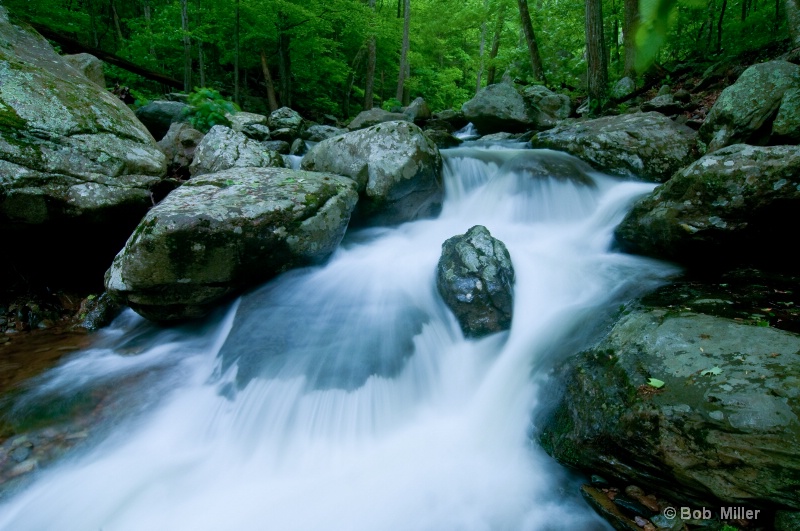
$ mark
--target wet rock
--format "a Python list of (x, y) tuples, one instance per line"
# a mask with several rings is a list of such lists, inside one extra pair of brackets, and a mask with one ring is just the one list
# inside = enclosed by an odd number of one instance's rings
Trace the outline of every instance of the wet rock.
[(359, 221), (374, 224), (394, 224), (436, 214), (440, 207), (442, 198), (441, 179), (441, 157), (434, 143), (416, 125), (403, 121), (380, 124), (325, 140), (312, 147), (302, 160), (302, 169), (330, 172), (349, 177), (356, 182), (361, 197), (356, 215)]
[(370, 127), (382, 123), (394, 121), (409, 121), (408, 117), (404, 114), (400, 113), (389, 112), (379, 108), (374, 108), (369, 110), (363, 111), (354, 118), (347, 127), (348, 130), (353, 131)]
[(568, 96), (561, 94), (557, 94), (543, 86), (539, 85), (533, 85), (526, 88), (521, 92), (532, 121), (532, 128), (542, 130), (553, 127), (570, 116), (571, 110), (571, 104)]
[(637, 203), (616, 230), (617, 240), (623, 249), (705, 268), (727, 265), (733, 261), (744, 259), (784, 267), (797, 262), (793, 250), (784, 243), (794, 237), (795, 213), (800, 203), (800, 150), (792, 146), (759, 147), (740, 144), (721, 149), (705, 156), (677, 174), (671, 180)]
[(707, 147), (709, 153), (732, 144), (741, 143), (764, 145), (779, 141), (783, 142), (800, 137), (800, 113), (798, 113), (798, 90), (800, 90), (800, 66), (783, 61), (771, 61), (754, 65), (746, 69), (736, 82), (727, 88), (720, 94), (698, 134), (700, 139)]
[(481, 134), (487, 134), (504, 131), (515, 132), (521, 132), (533, 128), (534, 122), (528, 112), (525, 100), (521, 94), (511, 85), (506, 83), (499, 83), (482, 88), (474, 98), (463, 104), (462, 109), (465, 119), (473, 123)]
[(654, 515), (656, 513), (637, 501), (626, 496), (621, 495), (617, 495), (613, 501), (622, 511), (630, 515), (644, 518), (648, 518)]
[(466, 234), (450, 238), (442, 245), (442, 254), (437, 267), (437, 288), (445, 302), (455, 315), (465, 336), (470, 337), (480, 337), (510, 328), (513, 311), (513, 293), (514, 271), (509, 254), (504, 244), (492, 236), (485, 227), (478, 225), (471, 228)]
[(409, 121), (416, 123), (419, 125), (432, 117), (431, 111), (424, 99), (418, 96), (404, 111), (403, 114), (407, 117)]
[(149, 103), (139, 108), (135, 112), (136, 116), (152, 135), (156, 139), (160, 139), (164, 137), (173, 123), (189, 123), (186, 114), (190, 105), (179, 102), (158, 100)]
[(291, 154), (291, 144), (283, 140), (272, 140), (270, 141), (262, 142), (261, 146), (265, 149), (276, 152), (282, 154)]
[(640, 527), (631, 519), (624, 515), (614, 503), (601, 491), (588, 485), (581, 486), (581, 494), (586, 501), (594, 510), (614, 527), (617, 531), (640, 531)]
[(301, 138), (297, 138), (292, 144), (289, 151), (290, 155), (300, 156), (304, 155), (307, 151), (307, 146), (305, 141)]
[(287, 107), (283, 107), (274, 111), (269, 115), (267, 124), (272, 131), (272, 137), (276, 139), (290, 141), (299, 136), (304, 126), (304, 121), (301, 115), (295, 111)]
[(448, 109), (434, 114), (433, 119), (444, 121), (449, 123), (452, 127), (453, 131), (461, 129), (466, 126), (469, 122), (464, 115), (463, 112), (457, 112), (451, 109)]
[(195, 150), (194, 158), (189, 168), (193, 177), (214, 173), (232, 168), (255, 167), (283, 167), (283, 160), (277, 152), (269, 149), (262, 143), (253, 140), (224, 126), (219, 125), (213, 127), (205, 136)]
[(64, 55), (63, 58), (66, 62), (79, 71), (91, 81), (104, 89), (106, 88), (106, 83), (103, 68), (104, 62), (93, 55), (86, 53), (80, 53), (72, 55)]
[(314, 142), (318, 142), (348, 132), (346, 129), (325, 125), (313, 125), (306, 130), (303, 136), (307, 140)]
[(105, 278), (106, 289), (113, 298), (151, 320), (166, 321), (199, 317), (224, 298), (291, 268), (323, 261), (334, 251), (342, 237), (357, 199), (356, 184), (350, 179), (332, 174), (307, 172), (280, 168), (249, 168), (233, 169), (192, 179), (172, 193), (149, 212), (115, 259)]
[(425, 136), (429, 138), (436, 145), (438, 149), (443, 149), (455, 147), (461, 144), (463, 141), (455, 137), (451, 134), (445, 131), (433, 129), (435, 130), (428, 130), (424, 131)]
[(601, 476), (595, 474), (591, 476), (590, 481), (592, 486), (599, 489), (611, 487), (608, 481)]
[(109, 325), (121, 312), (123, 308), (107, 293), (105, 292), (98, 296), (91, 296), (82, 301), (79, 313), (81, 320), (80, 326), (85, 329), (90, 331), (94, 331)]
[(178, 176), (185, 179), (190, 176), (189, 168), (194, 158), (195, 152), (198, 146), (204, 137), (203, 133), (193, 128), (188, 124), (184, 123), (173, 123), (165, 136), (158, 142), (158, 146), (165, 155), (167, 162), (169, 174)]
[(695, 132), (687, 127), (678, 125), (660, 113), (651, 112), (598, 118), (593, 120), (566, 122), (538, 134), (531, 140), (532, 146), (565, 151), (589, 163), (595, 168), (624, 177), (634, 177), (652, 181), (665, 181), (675, 172), (693, 159)]

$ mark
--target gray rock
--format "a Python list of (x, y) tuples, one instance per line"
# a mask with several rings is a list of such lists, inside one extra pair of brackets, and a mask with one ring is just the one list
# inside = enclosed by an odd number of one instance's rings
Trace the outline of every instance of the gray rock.
[(616, 230), (616, 236), (623, 249), (689, 264), (706, 266), (723, 265), (738, 257), (786, 264), (786, 260), (793, 260), (794, 250), (787, 242), (794, 238), (796, 204), (800, 199), (800, 149), (793, 146), (759, 147), (739, 144), (721, 149), (705, 156), (678, 173), (671, 180), (637, 203)]
[[(785, 138), (797, 138), (800, 125), (797, 91), (800, 87), (800, 66), (783, 61), (771, 61), (754, 65), (746, 69), (736, 82), (721, 92), (699, 132), (699, 139), (706, 144), (709, 152), (737, 143), (746, 143), (758, 145), (773, 143), (771, 139), (773, 135)], [(781, 115), (778, 125), (778, 131), (774, 131), (774, 124), (769, 123), (777, 115)], [(782, 115), (780, 109), (786, 105)]]
[(235, 131), (242, 133), (249, 137), (251, 132), (255, 132), (257, 137), (252, 139), (261, 141), (266, 140), (269, 136), (268, 118), (263, 115), (246, 112), (237, 112), (226, 116), (230, 122), (230, 128)]
[(287, 141), (281, 140), (272, 140), (270, 141), (266, 141), (261, 143), (264, 149), (277, 152), (285, 155), (290, 153), (291, 149), (291, 145)]
[(674, 115), (682, 111), (683, 105), (675, 101), (674, 97), (670, 94), (658, 96), (642, 104), (641, 109), (644, 112), (654, 111), (669, 116)]
[(173, 173), (178, 169), (184, 168), (188, 176), (188, 169), (194, 158), (195, 151), (205, 136), (201, 132), (194, 129), (188, 124), (184, 123), (173, 123), (165, 136), (158, 142), (158, 146), (165, 155), (168, 166), (172, 169)]
[(469, 229), (466, 234), (450, 238), (442, 245), (442, 253), (437, 268), (437, 289), (445, 302), (455, 315), (465, 336), (470, 337), (480, 337), (510, 328), (513, 314), (513, 295), (514, 271), (508, 251), (502, 242), (492, 237), (486, 227), (478, 225)]
[(271, 132), (268, 126), (261, 124), (255, 123), (245, 125), (242, 129), (242, 133), (249, 138), (258, 141), (266, 141), (270, 140), (271, 136)]
[(306, 130), (303, 136), (307, 140), (314, 142), (318, 142), (348, 132), (346, 129), (325, 125), (313, 125)]
[(622, 177), (634, 177), (652, 181), (665, 181), (676, 171), (692, 160), (696, 133), (687, 127), (678, 125), (660, 113), (651, 112), (598, 118), (593, 120), (565, 122), (550, 130), (539, 133), (530, 141), (533, 146), (565, 151), (589, 163), (596, 168)]
[(459, 145), (463, 142), (462, 140), (445, 131), (433, 129), (424, 131), (425, 136), (432, 140), (439, 150), (443, 149), (455, 147)]
[[(299, 136), (300, 136), (304, 125), (304, 121), (301, 115), (295, 111), (287, 107), (283, 107), (272, 112), (269, 116), (267, 124), (272, 131), (273, 138), (290, 141)], [(285, 133), (278, 133), (278, 130), (289, 130)]]
[(514, 132), (522, 132), (533, 127), (534, 122), (529, 115), (527, 106), (523, 97), (512, 85), (505, 83), (500, 83), (485, 87), (478, 92), (474, 98), (463, 104), (462, 111), (466, 119), (474, 124), (481, 134), (486, 134), (505, 131)]
[(418, 97), (407, 107), (403, 113), (408, 119), (408, 120), (418, 124), (426, 121), (432, 117), (431, 111), (424, 99), (422, 97)]
[(533, 85), (525, 88), (521, 93), (528, 109), (528, 113), (532, 121), (532, 128), (536, 129), (543, 130), (553, 127), (570, 116), (571, 110), (571, 105), (569, 97), (565, 95), (555, 93), (543, 86), (539, 85)]
[[(536, 421), (543, 429), (539, 436), (544, 448), (562, 462), (583, 470), (615, 476), (628, 484), (646, 485), (679, 500), (694, 500), (698, 505), (725, 504), (761, 507), (772, 505), (800, 508), (800, 492), (795, 488), (800, 472), (800, 408), (798, 388), (800, 369), (800, 336), (773, 328), (752, 326), (729, 319), (667, 308), (636, 308), (622, 317), (596, 346), (568, 359), (557, 370), (552, 385), (566, 389), (549, 419)], [(647, 384), (651, 377), (665, 382), (660, 391)], [(555, 393), (555, 389), (547, 388), (543, 393)]]
[(95, 331), (109, 325), (121, 312), (123, 308), (107, 293), (103, 292), (99, 297), (94, 297), (87, 299), (86, 304), (81, 307), (81, 316), (82, 320), (80, 326), (85, 329), (91, 331)]
[(671, 87), (668, 85), (662, 85), (658, 91), (657, 93), (657, 97), (662, 96), (670, 95), (671, 93)]
[(135, 110), (136, 116), (152, 135), (156, 139), (161, 139), (168, 131), (172, 123), (189, 123), (185, 113), (189, 110), (189, 105), (184, 103), (171, 101), (157, 100), (149, 103)]
[(292, 144), (290, 148), (289, 153), (291, 155), (299, 156), (303, 156), (307, 152), (307, 148), (306, 141), (298, 137)]
[(193, 177), (217, 172), (236, 167), (283, 167), (283, 161), (278, 153), (269, 149), (262, 143), (253, 140), (224, 126), (219, 125), (213, 127), (205, 136), (195, 150), (194, 158), (189, 168)]
[(482, 136), (479, 140), (483, 142), (500, 142), (512, 139), (515, 135), (511, 133), (505, 132), (499, 132), (491, 134)]
[(360, 221), (368, 221), (374, 224), (393, 224), (433, 215), (439, 210), (442, 198), (441, 177), (442, 160), (438, 150), (432, 141), (425, 136), (420, 128), (409, 122), (388, 122), (328, 139), (313, 146), (302, 160), (302, 169), (330, 172), (352, 178), (357, 183), (360, 197), (357, 214)]
[(408, 117), (404, 114), (400, 113), (392, 113), (379, 108), (374, 108), (369, 110), (363, 111), (354, 118), (347, 127), (350, 131), (367, 128), (377, 124), (392, 121), (409, 121)]
[(464, 116), (463, 112), (457, 112), (451, 109), (448, 109), (434, 114), (433, 119), (445, 121), (450, 123), (453, 131), (461, 129), (466, 126), (469, 122)]
[(151, 320), (168, 321), (201, 316), (222, 299), (288, 269), (325, 260), (335, 249), (344, 233), (357, 198), (356, 187), (351, 179), (331, 174), (306, 172), (281, 168), (237, 168), (193, 179), (174, 191), (148, 213), (106, 273), (106, 289), (116, 299)]
[(72, 55), (64, 55), (63, 58), (65, 61), (84, 75), (91, 81), (104, 89), (106, 88), (106, 83), (103, 68), (104, 62), (93, 55), (86, 53), (80, 53)]
[(612, 99), (621, 99), (627, 96), (635, 91), (636, 87), (634, 80), (631, 78), (626, 76), (621, 79), (616, 83), (612, 89), (610, 94)]

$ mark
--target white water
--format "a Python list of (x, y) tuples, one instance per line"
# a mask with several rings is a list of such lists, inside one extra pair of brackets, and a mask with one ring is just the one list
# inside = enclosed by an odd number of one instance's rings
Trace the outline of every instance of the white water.
[[(613, 229), (633, 200), (653, 187), (592, 174), (593, 187), (561, 179), (535, 179), (518, 169), (527, 156), (566, 158), (552, 152), (459, 149), (446, 152), (446, 203), (440, 218), (352, 234), (326, 266), (288, 274), (252, 293), (206, 325), (158, 331), (128, 311), (107, 331), (104, 345), (79, 354), (44, 378), (37, 393), (73, 393), (89, 385), (145, 373), (130, 399), (137, 413), (125, 416), (96, 447), (42, 472), (33, 484), (0, 506), (0, 530), (340, 530), (353, 531), (603, 529), (607, 527), (581, 501), (568, 475), (529, 439), (529, 430), (543, 371), (624, 296), (652, 287), (673, 270), (659, 263), (608, 251)], [(516, 271), (514, 320), (511, 331), (476, 341), (464, 341), (456, 322), (436, 293), (434, 275), (443, 240), (481, 223), (508, 246)]]

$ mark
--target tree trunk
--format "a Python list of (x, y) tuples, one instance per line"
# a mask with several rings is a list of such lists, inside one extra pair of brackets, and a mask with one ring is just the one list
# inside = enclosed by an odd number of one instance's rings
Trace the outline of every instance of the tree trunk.
[(110, 0), (110, 9), (115, 29), (118, 46), (121, 46), (124, 39), (121, 31), (120, 20), (116, 8), (114, 0)]
[(612, 37), (614, 48), (614, 61), (616, 65), (616, 72), (619, 73), (621, 59), (619, 41), (619, 19), (617, 11), (616, 2), (612, 2), (613, 19), (612, 24)]
[(624, 75), (635, 79), (636, 75), (635, 67), (636, 55), (636, 33), (638, 29), (639, 21), (639, 5), (638, 0), (624, 0), (623, 11), (623, 41), (625, 58), (624, 67)]
[(349, 116), (350, 98), (355, 80), (355, 74), (359, 69), (365, 53), (368, 50), (362, 45), (357, 52), (352, 62), (349, 74), (347, 80), (347, 85), (342, 107), (343, 112), (343, 116), (346, 120)]
[[(367, 48), (367, 63), (365, 83), (365, 87), (364, 102), (363, 106), (365, 110), (373, 109), (374, 103), (374, 87), (376, 63), (376, 36), (372, 34), (368, 37)], [(374, 17), (375, 5), (375, 0), (369, 0), (369, 6), (373, 11)], [(374, 20), (370, 25), (372, 30), (374, 27)]]
[(188, 0), (181, 0), (181, 17), (183, 37), (184, 55), (184, 91), (188, 92), (192, 89), (191, 72), (192, 59), (191, 54), (191, 43), (189, 35), (188, 16)]
[(532, 71), (533, 80), (546, 83), (546, 79), (544, 74), (541, 57), (539, 51), (529, 12), (527, 0), (518, 0), (518, 6), (521, 19), (521, 23), (527, 45)]
[(274, 84), (269, 70), (266, 53), (263, 48), (260, 52), (262, 71), (264, 76), (269, 106), (271, 112), (278, 109), (278, 105), (275, 93)]
[(143, 10), (147, 32), (150, 43), (149, 48), (149, 52), (153, 60), (156, 61), (156, 54), (155, 49), (153, 44), (152, 19), (150, 0), (144, 0)]
[(708, 14), (707, 21), (706, 25), (708, 29), (706, 47), (707, 51), (711, 49), (712, 40), (714, 31), (715, 0), (709, 0), (708, 7)]
[[(486, 26), (486, 22), (485, 18), (481, 24), (479, 47), (479, 66), (476, 78), (476, 88), (475, 92), (476, 94), (480, 91), (483, 73), (485, 66), (485, 56)], [(484, 8), (488, 13), (488, 0), (484, 0)]]
[(239, 50), (240, 42), (240, 4), (239, 0), (236, 0), (235, 7), (234, 41), (234, 101), (238, 106), (240, 103), (239, 62), (240, 56)]
[(727, 5), (727, 0), (723, 0), (717, 25), (717, 44), (716, 51), (719, 53), (721, 50), (722, 35), (722, 31), (723, 21)]
[[(291, 60), (290, 53), (291, 37), (284, 29), (279, 29), (278, 43), (280, 87), (280, 99), (282, 106), (291, 107)], [(280, 20), (285, 23), (285, 15), (279, 15)], [(287, 26), (282, 23), (281, 27)]]
[(403, 29), (403, 35), (401, 51), (401, 55), (398, 76), (398, 82), (396, 94), (396, 99), (401, 102), (404, 100), (404, 85), (405, 79), (409, 70), (408, 59), (411, 9), (410, 6), (410, 0), (404, 0), (404, 11), (403, 16), (404, 20)]
[(506, 4), (501, 4), (499, 8), (492, 42), (492, 47), (489, 56), (489, 65), (487, 69), (487, 86), (495, 83), (496, 70), (496, 66), (494, 62), (498, 54), (499, 50), (501, 35), (504, 24), (505, 8)]
[[(198, 53), (198, 64), (200, 79), (200, 87), (206, 87), (205, 76), (205, 70), (203, 48), (202, 44), (202, 40), (198, 39), (197, 43)], [(198, 13), (196, 22), (198, 27), (201, 25), (201, 0), (197, 0), (197, 13)]]
[(603, 32), (602, 0), (585, 0), (586, 17), (585, 22), (586, 45), (588, 72), (588, 89), (590, 104), (590, 111), (592, 114), (600, 112), (605, 102), (608, 78), (607, 73), (607, 65)]
[[(793, 46), (797, 47), (800, 46), (800, 5), (798, 4), (798, 0), (784, 0), (784, 7), (790, 35)], [(779, 7), (776, 3), (776, 14), (779, 10)]]

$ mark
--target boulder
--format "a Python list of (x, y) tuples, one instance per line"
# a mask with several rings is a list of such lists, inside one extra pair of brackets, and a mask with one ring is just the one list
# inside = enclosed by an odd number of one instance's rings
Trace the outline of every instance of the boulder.
[(500, 133), (495, 133), (483, 136), (478, 139), (482, 142), (501, 142), (511, 140), (516, 136), (512, 133), (502, 132), (498, 132)]
[(553, 127), (570, 116), (571, 110), (571, 105), (569, 97), (565, 95), (555, 93), (543, 86), (539, 85), (533, 85), (525, 88), (521, 93), (528, 109), (528, 113), (531, 118), (533, 128), (543, 130)]
[(797, 106), (800, 87), (800, 66), (783, 61), (772, 61), (754, 65), (746, 69), (735, 83), (723, 90), (711, 110), (705, 122), (699, 130), (699, 139), (706, 145), (709, 152), (737, 143), (745, 143), (757, 145), (775, 144), (800, 136), (800, 114)]
[(439, 150), (443, 149), (455, 147), (459, 145), (463, 142), (461, 139), (457, 138), (450, 133), (442, 130), (432, 129), (424, 131), (425, 136), (432, 140)]
[(107, 291), (116, 299), (152, 321), (169, 321), (202, 316), (221, 300), (293, 267), (316, 263), (325, 259), (335, 250), (344, 233), (357, 198), (356, 187), (351, 179), (331, 174), (306, 172), (281, 168), (235, 168), (214, 174), (194, 178), (174, 191), (148, 213), (115, 259), (105, 278)]
[(665, 94), (653, 98), (642, 104), (641, 109), (644, 112), (654, 111), (669, 116), (680, 113), (683, 109), (683, 105), (675, 100), (672, 94)]
[(93, 55), (86, 53), (80, 53), (71, 55), (64, 55), (63, 58), (69, 65), (76, 69), (97, 85), (104, 89), (106, 88), (106, 83), (103, 68), (104, 62)]
[(291, 146), (289, 142), (282, 140), (271, 140), (260, 143), (264, 149), (276, 152), (284, 155), (289, 154), (291, 150)]
[[(90, 280), (105, 267), (151, 204), (150, 189), (160, 181), (166, 170), (165, 159), (149, 133), (122, 102), (67, 64), (44, 38), (28, 27), (12, 24), (0, 6), (0, 121), (0, 228), (4, 236), (4, 267), (10, 265), (30, 278), (40, 273), (47, 275), (48, 286)], [(63, 256), (80, 257), (73, 261), (63, 260)]]
[(705, 156), (678, 173), (669, 181), (636, 203), (616, 231), (616, 237), (623, 249), (702, 267), (722, 266), (733, 260), (753, 260), (782, 268), (797, 262), (793, 248), (785, 244), (794, 238), (796, 212), (800, 204), (800, 150), (792, 146), (759, 147), (740, 144), (721, 149)]
[(296, 138), (290, 147), (289, 154), (295, 156), (303, 156), (307, 151), (307, 146), (306, 141), (300, 138)]
[(180, 175), (181, 177), (188, 178), (190, 174), (189, 167), (194, 158), (195, 152), (204, 137), (203, 133), (192, 128), (189, 124), (183, 123), (173, 123), (165, 136), (158, 142), (158, 146), (166, 157), (168, 168), (168, 173), (172, 175)]
[(624, 98), (632, 93), (636, 90), (636, 86), (634, 80), (631, 78), (626, 76), (619, 80), (614, 86), (611, 91), (610, 95), (612, 99), (618, 100)]
[(284, 167), (283, 160), (277, 152), (269, 149), (263, 143), (255, 141), (227, 127), (219, 125), (211, 128), (196, 148), (194, 158), (189, 168), (193, 177), (217, 172), (236, 167)]
[(351, 131), (367, 128), (377, 124), (392, 121), (409, 121), (408, 117), (404, 114), (400, 113), (392, 113), (376, 107), (372, 109), (361, 112), (353, 119), (347, 127)]
[(302, 160), (302, 169), (330, 172), (352, 178), (357, 184), (361, 197), (356, 214), (359, 222), (368, 221), (372, 224), (395, 224), (436, 214), (441, 206), (442, 196), (441, 175), (442, 159), (434, 143), (414, 124), (399, 121), (384, 123), (324, 140), (312, 147)]
[(449, 122), (452, 127), (451, 131), (459, 130), (465, 127), (469, 122), (464, 116), (463, 112), (457, 112), (451, 109), (448, 109), (434, 114), (432, 119)]
[(437, 268), (437, 288), (444, 301), (455, 315), (465, 336), (477, 338), (510, 328), (513, 314), (513, 285), (515, 277), (509, 253), (503, 243), (492, 236), (486, 227), (478, 225), (468, 230), (466, 234), (452, 237), (445, 241), (442, 247), (442, 253)]
[(463, 104), (462, 111), (466, 119), (473, 124), (481, 134), (486, 134), (505, 131), (512, 132), (522, 132), (533, 127), (534, 122), (529, 115), (527, 106), (523, 97), (511, 84), (501, 83), (485, 87), (478, 92), (474, 98)]
[(679, 125), (660, 113), (652, 112), (610, 116), (589, 120), (563, 123), (550, 130), (539, 133), (531, 140), (532, 146), (565, 151), (589, 163), (596, 168), (618, 176), (638, 178), (656, 182), (668, 180), (673, 173), (694, 159), (695, 132), (688, 127)]
[(419, 124), (426, 121), (432, 117), (431, 111), (424, 99), (422, 97), (418, 97), (404, 110), (403, 114), (407, 117), (409, 121)]
[(291, 141), (300, 135), (304, 126), (304, 121), (301, 115), (295, 111), (287, 107), (283, 107), (274, 111), (269, 115), (267, 124), (272, 132), (272, 138), (287, 141)]
[(800, 491), (796, 488), (800, 470), (800, 378), (800, 336), (794, 333), (699, 312), (700, 307), (729, 306), (731, 301), (709, 298), (701, 287), (692, 286), (666, 305), (629, 306), (604, 339), (591, 348), (562, 362), (541, 394), (557, 398), (551, 414), (537, 420), (541, 445), (564, 464), (626, 483), (645, 486), (683, 504), (699, 506), (740, 505), (750, 508), (800, 508)]
[(305, 139), (314, 142), (318, 142), (348, 132), (347, 130), (327, 125), (313, 125), (306, 130), (303, 136)]
[(249, 138), (259, 141), (269, 140), (270, 136), (270, 130), (267, 124), (268, 120), (266, 116), (258, 114), (246, 112), (237, 112), (226, 116), (230, 122), (230, 128), (235, 131), (243, 134)]
[(188, 123), (187, 113), (190, 106), (184, 103), (173, 101), (156, 100), (149, 103), (135, 110), (136, 116), (152, 135), (156, 139), (161, 139), (168, 131), (172, 123)]

